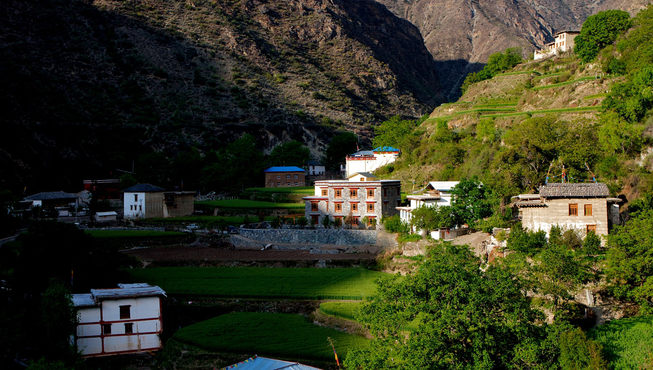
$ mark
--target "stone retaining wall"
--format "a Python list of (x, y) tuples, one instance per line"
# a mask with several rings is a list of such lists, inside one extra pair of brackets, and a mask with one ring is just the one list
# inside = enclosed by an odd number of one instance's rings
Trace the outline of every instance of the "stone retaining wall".
[(304, 230), (290, 229), (240, 229), (240, 236), (263, 243), (280, 244), (317, 245), (333, 245), (354, 246), (377, 245), (377, 230), (324, 229)]

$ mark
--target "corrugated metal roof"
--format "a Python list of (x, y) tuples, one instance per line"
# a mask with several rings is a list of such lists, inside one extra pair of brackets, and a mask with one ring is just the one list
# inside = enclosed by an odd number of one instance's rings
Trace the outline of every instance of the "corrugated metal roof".
[(370, 178), (377, 179), (378, 177), (369, 172), (356, 172), (348, 177), (348, 179), (352, 179), (350, 178), (357, 176), (361, 176), (366, 178)]
[(541, 197), (552, 198), (574, 198), (597, 197), (609, 197), (609, 190), (606, 184), (602, 183), (550, 183), (540, 187), (539, 192)]
[(300, 172), (304, 173), (306, 171), (305, 170), (299, 167), (295, 166), (273, 166), (275, 167), (270, 167), (263, 172)]
[(83, 293), (81, 294), (72, 294), (72, 300), (74, 307), (86, 307), (95, 306), (95, 302), (91, 294), (89, 293)]
[(77, 199), (79, 194), (73, 193), (69, 193), (61, 191), (56, 191), (54, 192), (42, 192), (34, 194), (24, 198), (24, 200), (46, 200), (67, 199)]
[(381, 146), (374, 149), (373, 148), (373, 152), (400, 152), (400, 150), (396, 148), (389, 146)]
[(321, 370), (318, 368), (295, 362), (291, 362), (263, 357), (254, 356), (238, 363), (229, 366), (222, 369), (251, 370), (278, 370), (282, 369), (297, 370)]
[(113, 211), (107, 211), (105, 212), (96, 212), (96, 215), (99, 216), (117, 216), (117, 212)]
[(373, 156), (374, 154), (374, 152), (370, 150), (361, 150), (349, 155), (351, 157), (356, 157), (369, 156)]
[(91, 293), (94, 299), (98, 300), (118, 298), (138, 297), (157, 296), (167, 296), (164, 290), (157, 286), (151, 286), (148, 284), (121, 284), (124, 288), (106, 289), (91, 289)]
[(125, 189), (124, 192), (163, 192), (164, 190), (163, 188), (150, 184), (144, 183), (146, 184), (137, 184), (132, 186)]
[(426, 186), (434, 189), (434, 190), (450, 192), (459, 182), (460, 181), (432, 181)]

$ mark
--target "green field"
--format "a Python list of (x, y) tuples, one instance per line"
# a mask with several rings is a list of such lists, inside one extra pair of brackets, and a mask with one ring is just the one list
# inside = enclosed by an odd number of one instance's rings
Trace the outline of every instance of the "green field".
[(645, 316), (616, 320), (614, 320), (593, 329), (589, 332), (589, 336), (602, 344), (607, 358), (610, 362), (610, 368), (617, 369), (640, 369), (649, 368), (653, 363), (653, 316)]
[(338, 302), (332, 301), (330, 302), (324, 302), (320, 304), (319, 309), (321, 313), (332, 316), (350, 320), (356, 320), (356, 314), (362, 305), (362, 302)]
[[(149, 223), (176, 224), (187, 224), (191, 223), (202, 224), (208, 226), (233, 225), (237, 226), (242, 224), (246, 221), (244, 216), (184, 216), (186, 217), (164, 218), (154, 218), (146, 220)], [(249, 222), (258, 222), (259, 218), (254, 214), (248, 216)], [(275, 218), (271, 216), (268, 216), (263, 219), (269, 222)]]
[(581, 77), (577, 79), (562, 82), (548, 85), (534, 87), (531, 89), (535, 90), (539, 90), (551, 88), (559, 87), (572, 84), (578, 82), (586, 81), (591, 80), (595, 80), (596, 78), (592, 76), (584, 76), (586, 77)]
[(513, 116), (525, 115), (529, 114), (531, 115), (535, 114), (558, 113), (581, 113), (586, 112), (597, 111), (601, 109), (600, 107), (590, 106), (592, 107), (577, 107), (565, 108), (549, 109), (529, 111), (517, 112), (510, 113), (492, 114), (482, 115), (481, 117), (495, 118), (499, 118)]
[(333, 352), (327, 338), (332, 338), (341, 362), (348, 350), (367, 346), (368, 340), (362, 337), (341, 332), (334, 329), (314, 325), (301, 315), (294, 314), (235, 312), (204, 321), (182, 328), (175, 333), (173, 338), (181, 342), (214, 351), (273, 356), (296, 360), (309, 359), (324, 361), (335, 361)]
[(222, 200), (204, 201), (196, 202), (197, 205), (203, 205), (211, 207), (226, 208), (251, 209), (273, 209), (277, 208), (286, 209), (302, 209), (305, 207), (304, 203), (282, 203), (261, 201), (257, 201), (242, 199), (232, 199), (230, 200)]
[(246, 191), (249, 192), (273, 193), (279, 193), (300, 194), (312, 194), (314, 191), (314, 187), (282, 187), (276, 188), (256, 187), (251, 188), (247, 188)]
[(170, 237), (183, 236), (187, 234), (180, 232), (173, 232), (150, 230), (86, 230), (86, 233), (96, 238), (104, 239), (121, 238), (151, 238)]
[(376, 288), (374, 281), (385, 273), (358, 268), (330, 268), (326, 269), (304, 268), (226, 267), (159, 267), (143, 269), (129, 270), (133, 281), (149, 283), (159, 285), (170, 294), (189, 295), (209, 295), (217, 297), (252, 298), (327, 299), (343, 299), (360, 300), (374, 294)]

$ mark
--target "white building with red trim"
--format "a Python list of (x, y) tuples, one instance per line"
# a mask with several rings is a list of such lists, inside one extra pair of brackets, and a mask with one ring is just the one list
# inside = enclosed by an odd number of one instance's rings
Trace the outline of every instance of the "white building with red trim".
[(563, 52), (572, 51), (575, 45), (574, 41), (575, 37), (581, 32), (575, 31), (560, 31), (555, 34), (555, 41), (546, 44), (540, 49), (534, 51), (534, 60), (537, 60), (545, 58), (556, 55)]
[(339, 220), (343, 225), (349, 221), (351, 225), (357, 225), (366, 220), (368, 225), (378, 225), (382, 217), (391, 216), (397, 213), (396, 207), (401, 203), (401, 184), (399, 180), (380, 180), (371, 174), (362, 172), (354, 174), (346, 180), (324, 180), (315, 182), (315, 191), (313, 196), (304, 197), (305, 205), (305, 215), (311, 224), (321, 225), (325, 217), (329, 217), (330, 221)]
[(162, 348), (160, 337), (162, 330), (162, 299), (167, 295), (160, 287), (143, 283), (139, 284), (118, 284), (119, 288), (111, 289), (92, 289), (90, 293), (72, 295), (73, 306), (77, 309), (78, 322), (74, 342), (83, 357), (92, 357), (131, 353), (156, 351)]
[(359, 151), (346, 157), (346, 161), (345, 176), (348, 178), (356, 173), (365, 172), (372, 172), (379, 168), (395, 161), (400, 154), (400, 150), (389, 146), (383, 146), (385, 147), (380, 147), (370, 150)]

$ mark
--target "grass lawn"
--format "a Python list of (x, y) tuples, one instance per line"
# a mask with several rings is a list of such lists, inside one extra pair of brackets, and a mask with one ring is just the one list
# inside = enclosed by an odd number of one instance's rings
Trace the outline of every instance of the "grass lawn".
[(344, 299), (359, 300), (374, 294), (376, 288), (374, 281), (385, 273), (358, 268), (330, 268), (326, 269), (306, 268), (225, 267), (159, 267), (153, 268), (129, 270), (133, 281), (144, 282), (159, 285), (170, 294), (191, 295), (209, 295), (219, 297), (262, 298), (319, 299)]
[(156, 238), (160, 237), (183, 236), (187, 234), (180, 232), (171, 232), (151, 230), (86, 230), (86, 233), (96, 238), (104, 239), (119, 238)]
[[(245, 216), (184, 216), (186, 217), (163, 218), (154, 218), (145, 220), (148, 222), (169, 224), (192, 223), (212, 225), (239, 225), (243, 224), (245, 220)], [(259, 218), (255, 215), (248, 216), (249, 222), (258, 222)], [(274, 219), (271, 215), (264, 218), (266, 221), (270, 221)]]
[(312, 194), (314, 191), (314, 187), (281, 187), (277, 188), (257, 187), (247, 188), (246, 191), (249, 192), (275, 193), (285, 193), (306, 194)]
[(242, 199), (232, 199), (230, 200), (221, 200), (205, 201), (195, 202), (199, 205), (204, 205), (212, 207), (227, 208), (252, 209), (272, 209), (276, 208), (289, 209), (304, 209), (305, 205), (304, 203), (281, 203), (261, 201), (257, 201)]
[(593, 329), (589, 332), (589, 336), (602, 344), (607, 358), (610, 362), (610, 368), (617, 369), (642, 369), (651, 364), (653, 357), (653, 316), (644, 316), (610, 321), (606, 324)]
[(242, 312), (229, 313), (182, 328), (175, 333), (173, 338), (184, 343), (215, 351), (261, 355), (295, 360), (310, 359), (335, 362), (333, 351), (327, 339), (332, 338), (341, 362), (348, 350), (368, 345), (368, 340), (362, 337), (341, 332), (334, 329), (314, 325), (301, 315), (293, 314)]
[(320, 304), (319, 309), (321, 313), (328, 315), (346, 319), (351, 320), (355, 320), (356, 314), (362, 305), (362, 302), (337, 302), (333, 301), (331, 302), (324, 302)]

